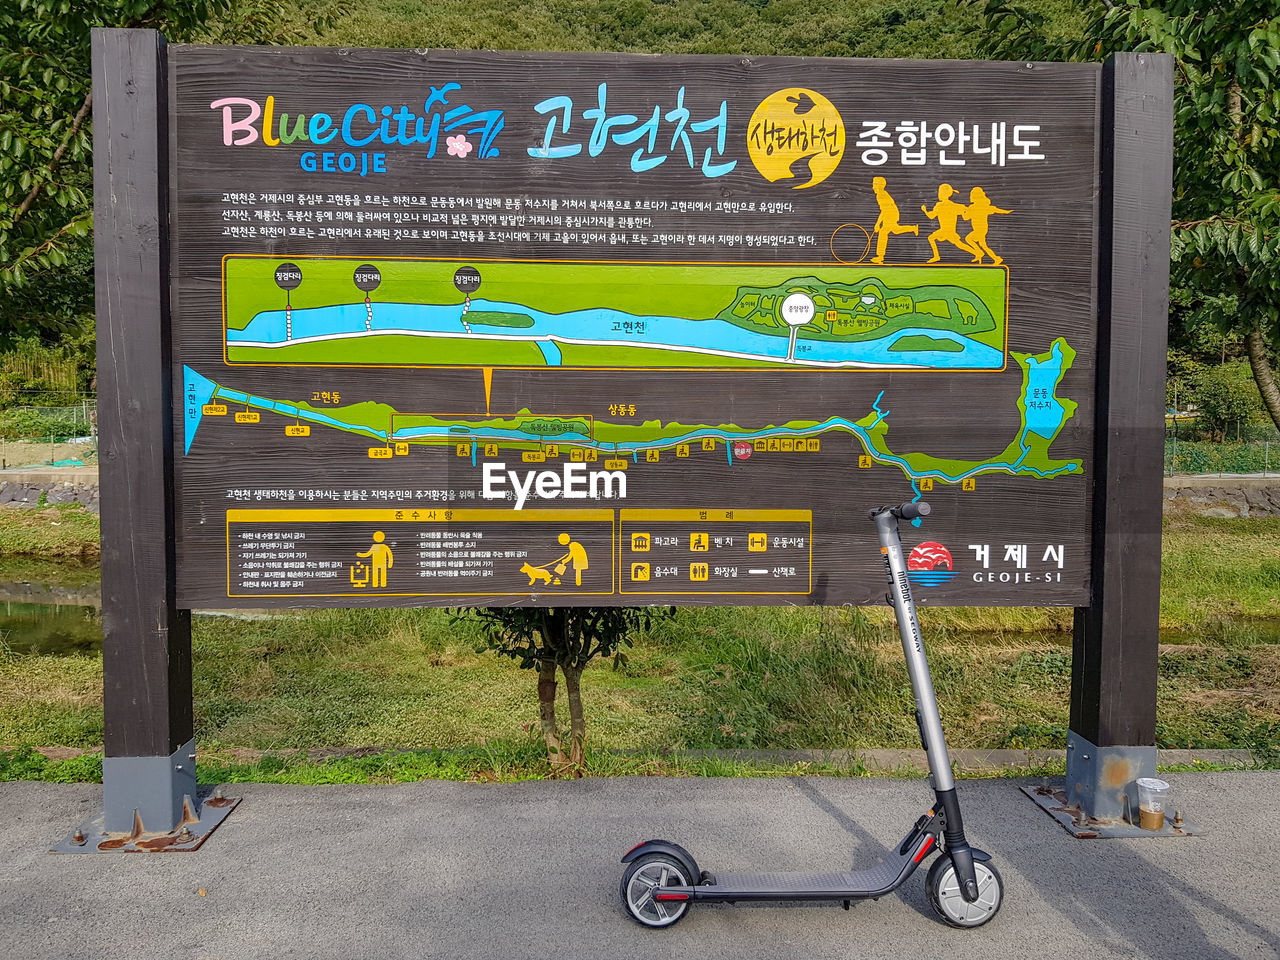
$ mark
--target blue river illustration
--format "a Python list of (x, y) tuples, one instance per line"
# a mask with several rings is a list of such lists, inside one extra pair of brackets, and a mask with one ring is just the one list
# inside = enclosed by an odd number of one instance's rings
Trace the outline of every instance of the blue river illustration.
[[(521, 304), (476, 299), (465, 314), (461, 304), (376, 303), (370, 312), (363, 302), (293, 310), (287, 328), (285, 310), (259, 312), (243, 330), (226, 329), (228, 345), (276, 346), (298, 341), (380, 334), (427, 335), (530, 341), (538, 345), (548, 366), (562, 365), (558, 343), (607, 344), (687, 350), (787, 362), (788, 336), (755, 332), (719, 319), (695, 320), (676, 317), (632, 314), (603, 307), (557, 314), (546, 313)], [(878, 339), (846, 342), (800, 339), (795, 363), (955, 369), (1002, 369), (1005, 362), (1004, 352), (953, 331), (924, 327), (899, 329)], [(961, 350), (893, 350), (898, 341), (917, 335), (959, 344)], [(485, 312), (527, 315), (534, 324), (519, 328), (483, 322)]]
[(1056, 395), (1055, 389), (1057, 382), (1062, 375), (1063, 355), (1060, 344), (1055, 342), (1048, 359), (1042, 360), (1034, 356), (1027, 357), (1027, 386), (1023, 401), (1027, 408), (1024, 415), (1025, 429), (1047, 439), (1052, 439), (1061, 428), (1067, 414)]
[(356, 427), (318, 411), (284, 401), (261, 397), (219, 384), (184, 366), (185, 432), (184, 453), (188, 453), (202, 420), (202, 405), (218, 399), (341, 430), (357, 432), (389, 443), (395, 441), (447, 440), (471, 445), (471, 462), (475, 465), (480, 444), (504, 439), (521, 443), (553, 441), (593, 447), (638, 461), (643, 450), (695, 443), (707, 438), (722, 441), (730, 466), (734, 463), (731, 445), (733, 441), (752, 441), (780, 437), (813, 437), (835, 429), (851, 433), (877, 461), (899, 467), (911, 481), (916, 500), (921, 497), (918, 480), (931, 477), (951, 484), (979, 474), (998, 471), (1044, 479), (1083, 470), (1079, 461), (1064, 461), (1046, 471), (1024, 464), (1029, 451), (1025, 436), (1031, 431), (1052, 440), (1069, 414), (1052, 393), (1064, 358), (1056, 342), (1047, 362), (1029, 362), (1024, 404), (1041, 389), (1054, 398), (1051, 406), (1039, 412), (1034, 423), (1025, 419), (1018, 438), (1021, 455), (1011, 462), (991, 460), (973, 463), (958, 473), (950, 474), (940, 468), (917, 470), (905, 458), (876, 448), (869, 431), (888, 418), (890, 411), (881, 407), (885, 391), (880, 391), (871, 407), (877, 416), (868, 426), (838, 415), (804, 428), (773, 425), (757, 430), (700, 425), (683, 434), (655, 441), (598, 443), (585, 434), (574, 432), (559, 433), (553, 438), (521, 429), (437, 424), (398, 429), (394, 433), (365, 426)]

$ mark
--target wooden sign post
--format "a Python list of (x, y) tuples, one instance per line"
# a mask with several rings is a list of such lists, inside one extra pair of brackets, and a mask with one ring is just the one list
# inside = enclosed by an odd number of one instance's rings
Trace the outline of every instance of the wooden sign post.
[(95, 213), (95, 280), (97, 303), (99, 436), (104, 696), (104, 783), (105, 831), (131, 832), (137, 819), (150, 831), (169, 831), (182, 820), (184, 798), (196, 796), (189, 610), (176, 607), (169, 274), (168, 127), (165, 43), (154, 30), (93, 30)]
[(95, 31), (94, 54), (103, 510), (108, 827), (141, 817), (147, 831), (172, 829), (193, 786), (189, 609), (426, 605), (832, 604), (880, 602), (885, 588), (868, 507), (927, 497), (934, 514), (907, 532), (908, 566), (919, 604), (1068, 605), (1078, 609), (1072, 713), (1073, 797), (1106, 814), (1111, 756), (1127, 756), (1126, 778), (1151, 770), (1161, 497), (1158, 432), (1167, 309), (1170, 77), (1167, 58), (1121, 56), (1101, 65), (169, 46), (147, 31)]
[(1164, 428), (1173, 129), (1172, 58), (1163, 55), (1119, 54), (1104, 63), (1102, 78), (1102, 214), (1099, 257), (1099, 354), (1097, 418), (1093, 440), (1100, 479), (1093, 487), (1091, 602), (1075, 611), (1070, 722), (1067, 749), (1067, 798), (1091, 818), (1115, 820), (1132, 811), (1135, 779), (1156, 773), (1155, 723), (1158, 653)]

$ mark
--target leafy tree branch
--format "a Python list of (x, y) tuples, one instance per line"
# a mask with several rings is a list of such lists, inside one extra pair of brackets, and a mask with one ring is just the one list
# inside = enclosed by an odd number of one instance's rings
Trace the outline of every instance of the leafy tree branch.
[(1221, 328), (1241, 336), (1259, 394), (1271, 419), (1280, 429), (1280, 395), (1272, 365), (1280, 339), (1280, 10), (1272, 0), (1122, 0), (1091, 3), (1089, 24), (1079, 36), (1056, 33), (1054, 23), (1033, 9), (1005, 0), (980, 0), (988, 28), (983, 53), (1022, 59), (1102, 59), (1117, 51), (1162, 52), (1175, 57), (1175, 174), (1171, 244), (1174, 282), (1189, 291), (1192, 309), (1183, 316), (1201, 317), (1200, 304), (1212, 309)]

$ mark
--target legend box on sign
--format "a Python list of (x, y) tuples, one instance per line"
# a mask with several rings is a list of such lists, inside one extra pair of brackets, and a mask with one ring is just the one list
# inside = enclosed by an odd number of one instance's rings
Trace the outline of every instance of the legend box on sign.
[(812, 512), (804, 510), (702, 509), (653, 510), (620, 510), (619, 515), (619, 562), (621, 594), (671, 594), (806, 595), (812, 591)]
[(228, 597), (515, 596), (554, 596), (613, 595), (616, 581), (613, 510), (546, 510), (450, 509), (425, 505), (390, 509), (235, 509), (227, 511), (227, 593)]

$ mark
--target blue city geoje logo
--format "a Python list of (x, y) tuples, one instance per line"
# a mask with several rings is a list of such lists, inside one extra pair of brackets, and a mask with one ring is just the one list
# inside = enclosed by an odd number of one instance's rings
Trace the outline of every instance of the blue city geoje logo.
[(476, 110), (454, 96), (463, 89), (459, 83), (450, 82), (430, 87), (428, 92), (412, 109), (407, 105), (351, 103), (339, 113), (317, 111), (310, 114), (288, 111), (269, 94), (263, 103), (241, 96), (220, 97), (210, 102), (210, 109), (221, 112), (222, 143), (229, 147), (242, 147), (257, 143), (271, 148), (296, 144), (304, 148), (299, 155), (300, 168), (307, 171), (357, 173), (361, 176), (386, 172), (386, 148), (415, 147), (433, 160), (443, 138), (449, 158), (466, 159), (474, 148), (476, 159), (496, 158), (500, 153), (494, 142), (505, 123), (503, 109)]

